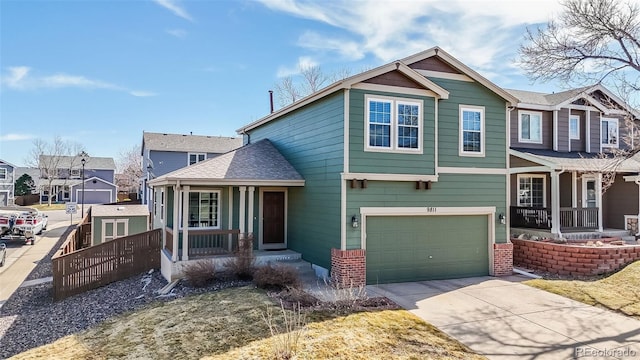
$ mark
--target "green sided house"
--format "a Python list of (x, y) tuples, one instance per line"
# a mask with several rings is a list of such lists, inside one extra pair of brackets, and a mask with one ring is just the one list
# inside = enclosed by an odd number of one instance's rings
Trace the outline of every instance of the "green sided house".
[(340, 81), (239, 129), (244, 138), (244, 146), (221, 156), (183, 168), (150, 181), (155, 191), (154, 226), (164, 228), (163, 273), (168, 280), (179, 275), (176, 264), (193, 259), (201, 247), (233, 249), (238, 238), (253, 238), (256, 251), (263, 252), (285, 249), (296, 252), (312, 264), (320, 277), (329, 275), (338, 282), (355, 285), (507, 274), (512, 272), (512, 246), (508, 239), (508, 165), (509, 107), (517, 105), (517, 99), (442, 50), (436, 47)]

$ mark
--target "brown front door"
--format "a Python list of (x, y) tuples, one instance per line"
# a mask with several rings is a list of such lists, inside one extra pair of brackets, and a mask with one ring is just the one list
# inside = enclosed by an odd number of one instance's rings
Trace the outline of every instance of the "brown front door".
[(267, 249), (282, 249), (286, 248), (285, 233), (285, 193), (282, 191), (265, 191), (263, 194), (263, 223), (262, 244), (262, 248)]

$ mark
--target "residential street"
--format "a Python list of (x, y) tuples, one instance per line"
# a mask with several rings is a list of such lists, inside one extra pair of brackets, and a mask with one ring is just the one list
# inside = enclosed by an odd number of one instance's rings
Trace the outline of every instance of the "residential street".
[(37, 237), (35, 245), (21, 245), (17, 242), (8, 244), (7, 262), (0, 270), (0, 307), (4, 304), (18, 287), (22, 284), (25, 279), (41, 259), (48, 254), (51, 249), (58, 241), (60, 237), (67, 229), (72, 224), (77, 224), (80, 219), (80, 214), (74, 214), (73, 219), (63, 210), (45, 211), (44, 213), (49, 216), (47, 230)]

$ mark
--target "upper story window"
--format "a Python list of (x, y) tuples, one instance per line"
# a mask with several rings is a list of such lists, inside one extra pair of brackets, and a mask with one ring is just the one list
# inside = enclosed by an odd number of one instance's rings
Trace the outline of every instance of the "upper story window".
[(484, 132), (484, 107), (461, 105), (460, 108), (460, 155), (467, 156), (484, 156), (484, 137), (485, 139)]
[(518, 112), (519, 119), (519, 142), (524, 143), (542, 143), (542, 112), (520, 111)]
[(414, 100), (406, 99), (374, 98), (372, 97), (366, 99), (366, 137), (368, 141), (365, 146), (365, 150), (372, 151), (411, 152), (422, 152), (422, 102)]
[(188, 165), (192, 165), (201, 161), (202, 161), (206, 160), (207, 156), (207, 154), (205, 153), (188, 153), (189, 161)]
[(79, 178), (81, 175), (81, 170), (79, 169), (71, 169), (70, 172), (70, 177), (75, 178)]
[(602, 147), (619, 147), (618, 130), (618, 119), (606, 118), (601, 118), (601, 141)]
[(569, 121), (569, 138), (572, 140), (579, 140), (580, 138), (580, 117), (577, 115), (571, 115)]
[(8, 178), (8, 173), (6, 168), (0, 168), (0, 180), (7, 180)]

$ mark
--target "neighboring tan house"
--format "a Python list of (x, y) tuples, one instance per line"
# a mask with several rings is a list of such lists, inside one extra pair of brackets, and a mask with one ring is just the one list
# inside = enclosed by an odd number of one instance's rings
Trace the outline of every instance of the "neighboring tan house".
[(143, 132), (141, 154), (143, 158), (142, 165), (143, 178), (141, 180), (141, 195), (142, 203), (148, 205), (151, 211), (153, 198), (146, 183), (150, 180), (176, 170), (223, 154), (242, 146), (242, 137), (230, 137), (174, 134)]
[[(58, 160), (52, 161), (50, 155), (41, 155), (39, 159), (40, 177), (38, 182), (40, 193), (40, 203), (48, 202), (50, 184), (52, 189), (51, 194), (53, 202), (72, 202), (88, 204), (102, 204), (116, 202), (117, 194), (117, 187), (115, 183), (115, 162), (113, 158), (103, 157), (87, 157), (85, 161), (84, 170), (79, 156), (61, 156)], [(57, 168), (48, 170), (47, 164), (55, 163)]]
[(299, 253), (322, 275), (330, 274), (337, 281), (353, 285), (508, 274), (512, 271), (512, 249), (507, 222), (509, 181), (508, 162), (508, 108), (516, 105), (518, 100), (436, 46), (425, 51), (342, 80), (239, 129), (244, 138), (244, 147), (220, 156), (155, 178), (149, 182), (159, 196), (155, 209), (154, 227), (163, 229), (162, 272), (167, 279), (179, 276), (180, 264), (195, 257), (203, 247), (214, 247), (217, 240), (222, 247), (235, 248), (226, 239), (252, 238), (257, 250), (288, 249)]
[(14, 204), (15, 190), (15, 182), (16, 178), (15, 174), (16, 166), (10, 163), (0, 159), (0, 206), (8, 206)]
[[(640, 203), (638, 177), (640, 170), (640, 161), (636, 161), (637, 157), (621, 161), (611, 156), (615, 149), (627, 149), (633, 146), (629, 127), (625, 117), (632, 116), (637, 125), (640, 115), (634, 110), (626, 111), (626, 104), (602, 85), (596, 85), (557, 93), (547, 94), (517, 90), (506, 90), (519, 100), (517, 108), (510, 112), (510, 130), (511, 215), (510, 223), (512, 228), (536, 229), (546, 231), (554, 237), (570, 237), (583, 236), (583, 232), (595, 232), (623, 236), (638, 232), (637, 221)], [(603, 177), (611, 176), (608, 189), (602, 191)]]

